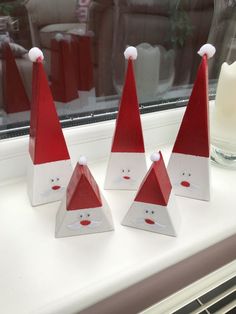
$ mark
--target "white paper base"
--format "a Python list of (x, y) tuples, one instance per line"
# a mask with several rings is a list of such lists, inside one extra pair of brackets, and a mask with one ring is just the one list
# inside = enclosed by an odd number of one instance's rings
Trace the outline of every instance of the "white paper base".
[(70, 160), (51, 162), (43, 164), (34, 165), (29, 155), (28, 161), (27, 178), (28, 188), (28, 192), (29, 196), (32, 206), (36, 206), (42, 204), (57, 201), (62, 199), (66, 191), (67, 186), (69, 181), (72, 174), (72, 166)]
[[(114, 230), (112, 218), (110, 210), (105, 198), (101, 194), (103, 207), (84, 209), (66, 211), (66, 196), (64, 197), (57, 214), (56, 221), (55, 237), (58, 238), (63, 237), (67, 237), (81, 235), (96, 233), (105, 232)], [(81, 224), (81, 221), (88, 221), (91, 222), (87, 225)]]
[[(209, 158), (182, 154), (172, 153), (169, 162), (167, 169), (168, 171), (173, 188), (174, 193), (177, 195), (196, 199), (208, 201), (210, 200), (210, 171)], [(182, 185), (184, 181), (185, 182), (189, 182), (189, 186), (187, 187)]]
[[(144, 230), (148, 231), (162, 234), (170, 236), (177, 236), (180, 226), (180, 218), (177, 206), (176, 207), (175, 196), (171, 193), (169, 200), (168, 206), (154, 205), (154, 204), (139, 202), (134, 201), (130, 208), (123, 221), (122, 220), (122, 225), (124, 225)], [(145, 221), (147, 219), (151, 220), (154, 224), (150, 224)]]
[[(139, 186), (142, 180), (147, 172), (147, 167), (145, 155), (144, 153), (111, 153), (109, 161), (106, 175), (104, 189), (131, 190), (136, 190)], [(125, 177), (129, 177), (129, 179), (125, 179)]]

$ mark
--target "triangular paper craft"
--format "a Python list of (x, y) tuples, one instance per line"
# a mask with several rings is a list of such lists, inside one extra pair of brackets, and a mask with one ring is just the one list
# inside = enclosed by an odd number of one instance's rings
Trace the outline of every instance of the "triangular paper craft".
[(206, 44), (200, 49), (199, 53), (202, 57), (202, 60), (198, 70), (196, 78), (190, 98), (180, 127), (168, 165), (168, 170), (175, 194), (182, 196), (204, 200), (210, 200), (210, 180), (209, 157), (210, 148), (209, 145), (209, 128), (208, 105), (208, 58), (214, 55), (215, 49), (212, 45)]
[(158, 153), (151, 156), (153, 163), (148, 172), (143, 180), (135, 198), (131, 206), (122, 223), (124, 225), (140, 229), (172, 236), (176, 236), (179, 229), (180, 219), (174, 196), (172, 193), (172, 188), (163, 159), (162, 154)]
[(135, 81), (133, 65), (133, 59), (136, 59), (137, 55), (137, 50), (133, 47), (128, 47), (125, 52), (125, 56), (128, 60), (128, 64), (124, 86), (116, 122), (115, 130), (113, 138), (111, 151), (105, 182), (105, 189), (121, 189), (132, 190), (137, 188), (145, 174), (147, 169), (145, 156), (145, 152), (143, 136), (138, 102)]
[(30, 132), (29, 151), (30, 156), (28, 164), (28, 190), (30, 199), (33, 206), (53, 201), (60, 200), (64, 194), (67, 185), (72, 172), (72, 168), (70, 158), (64, 137), (52, 97), (47, 78), (42, 62), (43, 56), (41, 51), (37, 48), (32, 48), (29, 53), (30, 58), (33, 62), (32, 102), (31, 107)]
[(87, 166), (81, 165), (78, 164), (76, 169), (73, 174), (68, 187), (67, 192), (67, 210), (73, 210), (98, 207), (102, 206), (99, 189)]
[(21, 76), (12, 51), (10, 46), (7, 42), (2, 44), (3, 48), (3, 98), (4, 110), (8, 113), (15, 113), (30, 110), (30, 102), (27, 95)]
[(86, 159), (82, 156), (74, 171), (71, 179), (68, 185), (67, 191), (59, 209), (56, 220), (56, 228), (55, 237), (63, 237), (79, 235), (109, 231), (113, 230), (113, 223), (109, 207), (89, 169), (86, 163)]

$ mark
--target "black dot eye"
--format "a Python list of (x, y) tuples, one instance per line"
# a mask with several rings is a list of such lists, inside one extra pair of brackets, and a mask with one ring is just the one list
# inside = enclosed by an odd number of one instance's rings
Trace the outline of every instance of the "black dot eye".
[(59, 181), (59, 178), (55, 179), (58, 181)]
[(124, 169), (122, 169), (123, 174), (124, 173)]
[(54, 182), (54, 179), (51, 179), (51, 182)]
[(191, 174), (191, 173), (189, 173), (188, 175), (190, 178)]
[(128, 170), (128, 174), (130, 172), (129, 168)]
[(182, 175), (185, 175), (185, 172), (183, 172)]
[(146, 210), (145, 213), (148, 213), (150, 211)]
[(87, 217), (90, 217), (90, 214), (87, 214)]
[(83, 218), (83, 214), (82, 215), (81, 213), (80, 218)]
[(151, 210), (151, 214), (154, 214), (156, 212), (152, 211)]

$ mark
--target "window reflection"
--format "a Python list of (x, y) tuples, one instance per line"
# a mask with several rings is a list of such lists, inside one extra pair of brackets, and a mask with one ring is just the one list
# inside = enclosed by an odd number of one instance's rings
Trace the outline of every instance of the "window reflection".
[(2, 0), (0, 5), (0, 135), (8, 128), (28, 125), (30, 108), (32, 64), (28, 59), (27, 50), (33, 46), (37, 46), (43, 50), (45, 58), (45, 66), (60, 119), (66, 119), (99, 113), (109, 112), (117, 108), (119, 96), (122, 89), (126, 64), (122, 53), (128, 44), (138, 48), (138, 58), (135, 63), (136, 81), (140, 103), (146, 108), (153, 103), (188, 97), (200, 61), (197, 51), (202, 44), (209, 42), (216, 46), (217, 52), (215, 56), (209, 63), (209, 76), (213, 92), (217, 81), (222, 61), (232, 62), (236, 60), (235, 18), (236, 0), (196, 0), (192, 1), (182, 0), (73, 0), (18, 0), (12, 1)]

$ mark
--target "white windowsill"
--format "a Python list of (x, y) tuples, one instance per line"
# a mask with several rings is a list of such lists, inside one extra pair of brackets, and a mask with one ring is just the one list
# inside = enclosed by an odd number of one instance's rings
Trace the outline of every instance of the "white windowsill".
[[(182, 228), (177, 238), (160, 235), (122, 226), (120, 223), (135, 195), (135, 191), (105, 191), (104, 194), (111, 207), (115, 225), (115, 232), (59, 239), (54, 239), (55, 217), (59, 204), (58, 202), (32, 208), (29, 203), (26, 191), (25, 172), (25, 162), (27, 151), (27, 137), (3, 141), (0, 144), (0, 174), (2, 179), (8, 179), (1, 182), (0, 189), (1, 210), (0, 249), (1, 253), (0, 268), (0, 307), (6, 314), (11, 313), (69, 314), (81, 310), (158, 272), (234, 234), (236, 229), (235, 210), (236, 196), (234, 192), (236, 188), (235, 175), (232, 171), (212, 166), (212, 202), (205, 202), (184, 198), (176, 197), (182, 218)], [(87, 155), (95, 178), (102, 188), (113, 130), (114, 122), (106, 122), (95, 125), (66, 129), (65, 134), (74, 162), (81, 153)], [(167, 161), (171, 150), (170, 144), (174, 138), (184, 109), (176, 109), (142, 116), (147, 151), (162, 148), (165, 161)]]

